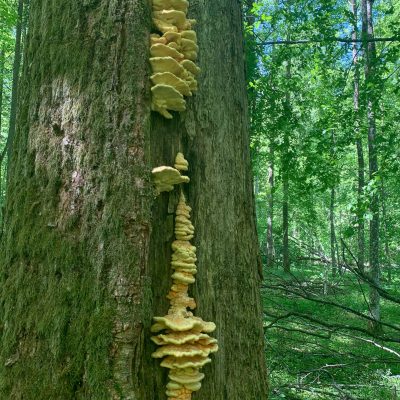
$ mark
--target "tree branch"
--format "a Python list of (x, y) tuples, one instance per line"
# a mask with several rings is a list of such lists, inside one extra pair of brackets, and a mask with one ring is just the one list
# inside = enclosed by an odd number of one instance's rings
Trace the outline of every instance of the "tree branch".
[(333, 37), (335, 38), (312, 39), (290, 40), (283, 40), (267, 41), (255, 43), (260, 46), (271, 45), (292, 45), (301, 44), (324, 43), (330, 43), (334, 42), (345, 43), (353, 43), (376, 42), (396, 42), (400, 41), (400, 37), (380, 38), (368, 38), (364, 40), (360, 39), (355, 39), (341, 38)]

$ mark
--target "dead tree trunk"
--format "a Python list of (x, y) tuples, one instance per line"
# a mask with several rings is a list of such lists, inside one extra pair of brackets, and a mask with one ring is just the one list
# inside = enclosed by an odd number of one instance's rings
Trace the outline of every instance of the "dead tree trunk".
[(21, 84), (21, 93), (6, 209), (6, 218), (0, 258), (0, 398), (32, 400), (43, 399), (103, 399), (146, 400), (165, 399), (166, 372), (150, 357), (155, 348), (149, 337), (153, 315), (164, 315), (169, 303), (165, 297), (170, 287), (170, 245), (173, 235), (173, 214), (177, 196), (164, 194), (156, 198), (150, 176), (151, 167), (172, 164), (177, 151), (183, 151), (191, 164), (188, 201), (193, 210), (199, 271), (194, 290), (200, 316), (216, 323), (220, 350), (210, 366), (205, 367), (206, 379), (195, 399), (236, 400), (267, 399), (267, 390), (263, 338), (259, 264), (249, 152), (248, 126), (241, 5), (227, 0), (216, 2), (193, 1), (188, 14), (198, 21), (201, 75), (198, 94), (188, 101), (188, 111), (168, 121), (150, 112), (149, 55), (149, 36), (151, 29), (151, 9), (148, 1), (36, 0), (31, 3), (30, 20)]

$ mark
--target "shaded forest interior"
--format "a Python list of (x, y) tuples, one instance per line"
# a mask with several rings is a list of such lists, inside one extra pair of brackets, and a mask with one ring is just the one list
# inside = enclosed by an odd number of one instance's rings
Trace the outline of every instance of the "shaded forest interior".
[(400, 158), (399, 111), (399, 39), (400, 1), (292, 1), (278, 2), (270, 0), (248, 4), (245, 18), (250, 106), (252, 120), (251, 143), (259, 238), (264, 267), (264, 284), (263, 288), (266, 349), (272, 390), (270, 399), (398, 399), (400, 386), (399, 307), (399, 233), (400, 194), (398, 189)]
[[(249, 103), (251, 122), (251, 150), (259, 241), (264, 277), (262, 288), (266, 353), (270, 384), (270, 399), (314, 400), (321, 399), (395, 400), (400, 397), (400, 136), (400, 0), (285, 0), (243, 1)], [(18, 78), (20, 74), (29, 7), (29, 0), (0, 0), (0, 223), (2, 227), (6, 191), (8, 158), (12, 150), (17, 108)]]

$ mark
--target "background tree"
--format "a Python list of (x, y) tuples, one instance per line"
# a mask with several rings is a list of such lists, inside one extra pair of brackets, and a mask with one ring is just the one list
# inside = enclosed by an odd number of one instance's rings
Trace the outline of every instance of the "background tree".
[[(362, 40), (362, 10), (359, 2), (335, 1), (296, 1), (288, 15), (284, 11), (285, 3), (267, 0), (260, 0), (253, 4), (255, 35), (258, 53), (258, 77), (248, 86), (256, 88), (257, 105), (252, 111), (252, 144), (259, 149), (253, 153), (253, 170), (259, 182), (257, 199), (257, 224), (261, 249), (265, 248), (268, 235), (267, 217), (272, 211), (268, 201), (270, 187), (268, 183), (271, 148), (275, 147), (275, 164), (274, 209), (281, 209), (285, 201), (283, 180), (284, 152), (284, 127), (290, 124), (289, 135), (291, 167), (289, 193), (290, 203), (288, 236), (291, 265), (290, 274), (283, 275), (283, 222), (276, 217), (273, 232), (276, 250), (275, 269), (265, 268), (264, 305), (268, 365), (271, 369), (271, 399), (349, 399), (370, 400), (396, 398), (400, 389), (397, 376), (400, 372), (397, 314), (399, 310), (398, 294), (399, 246), (393, 241), (400, 232), (398, 220), (400, 205), (395, 182), (399, 180), (399, 50), (400, 30), (395, 20), (400, 16), (400, 3), (375, 0), (373, 6), (376, 55), (369, 84), (363, 72), (367, 63), (366, 50), (374, 42)], [(368, 146), (368, 98), (372, 99), (377, 136), (374, 144), (380, 172), (370, 179), (365, 168), (371, 162)], [(376, 216), (370, 208), (375, 196), (379, 196), (379, 251), (365, 251), (372, 245), (370, 225)], [(381, 330), (370, 330), (375, 324), (369, 291), (381, 295)], [(370, 256), (380, 261), (382, 275), (380, 280), (372, 280)], [(290, 119), (284, 114), (285, 95), (288, 85), (292, 94)], [(291, 61), (291, 80), (286, 79), (286, 64)], [(335, 275), (330, 272), (336, 266), (341, 273)], [(292, 33), (289, 41), (287, 35), (288, 26)]]

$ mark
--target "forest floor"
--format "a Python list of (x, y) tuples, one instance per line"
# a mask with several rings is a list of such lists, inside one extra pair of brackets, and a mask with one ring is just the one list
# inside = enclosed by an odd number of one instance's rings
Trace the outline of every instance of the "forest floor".
[[(286, 399), (295, 400), (333, 399), (354, 400), (397, 400), (400, 393), (400, 344), (395, 342), (400, 339), (399, 304), (381, 300), (381, 312), (384, 325), (378, 334), (370, 335), (368, 304), (369, 288), (349, 272), (329, 277), (328, 294), (324, 294), (324, 266), (303, 266), (292, 267), (291, 274), (285, 274), (276, 268), (265, 272), (263, 295), (265, 318), (264, 328), (271, 389), (270, 400)], [(400, 271), (393, 273), (391, 284), (383, 275), (384, 287), (393, 295), (400, 282)]]

